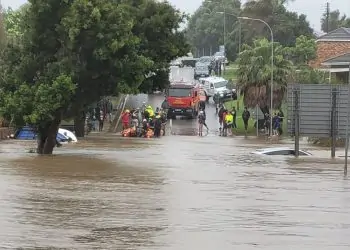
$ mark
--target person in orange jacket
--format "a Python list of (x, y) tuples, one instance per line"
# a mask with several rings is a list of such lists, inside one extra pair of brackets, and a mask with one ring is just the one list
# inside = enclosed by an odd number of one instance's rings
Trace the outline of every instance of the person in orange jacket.
[(122, 119), (123, 130), (129, 128), (130, 126), (130, 112), (129, 110), (125, 110), (122, 115), (121, 119)]

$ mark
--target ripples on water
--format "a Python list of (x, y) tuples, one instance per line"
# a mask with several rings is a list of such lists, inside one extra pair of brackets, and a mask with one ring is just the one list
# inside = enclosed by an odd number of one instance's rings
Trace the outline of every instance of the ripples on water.
[(41, 157), (25, 154), (19, 158), (17, 152), (23, 150), (21, 145), (0, 146), (1, 152), (6, 152), (0, 160), (0, 195), (2, 203), (0, 210), (0, 236), (1, 248), (46, 249), (169, 249), (180, 250), (245, 249), (349, 249), (350, 210), (349, 181), (342, 178), (341, 164), (330, 161), (309, 162), (301, 159), (261, 157), (250, 153), (256, 145), (246, 144), (244, 140), (213, 137), (169, 137), (158, 140), (120, 139), (113, 137), (96, 138), (89, 141), (82, 141), (80, 145), (63, 147), (57, 150), (57, 155), (50, 157)]

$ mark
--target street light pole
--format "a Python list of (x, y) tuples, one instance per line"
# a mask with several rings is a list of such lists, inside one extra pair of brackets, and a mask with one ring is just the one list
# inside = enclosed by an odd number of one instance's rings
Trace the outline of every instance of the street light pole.
[(272, 135), (272, 130), (273, 126), (272, 121), (273, 123), (273, 116), (272, 112), (273, 108), (273, 90), (274, 68), (274, 37), (272, 29), (268, 23), (261, 19), (246, 17), (237, 17), (240, 19), (244, 20), (248, 20), (257, 21), (262, 23), (266, 25), (270, 31), (271, 39), (271, 75), (270, 94), (270, 135)]
[(237, 18), (239, 25), (239, 54), (241, 51), (241, 46), (242, 38), (241, 40), (242, 36), (241, 38), (242, 34), (242, 25), (240, 19), (241, 18), (237, 15), (232, 13), (218, 12), (216, 13), (221, 14), (222, 14), (226, 15), (224, 14), (230, 15)]

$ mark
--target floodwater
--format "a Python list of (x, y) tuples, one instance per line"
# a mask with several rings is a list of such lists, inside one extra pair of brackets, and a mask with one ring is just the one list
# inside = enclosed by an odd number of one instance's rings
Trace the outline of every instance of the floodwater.
[[(350, 182), (342, 177), (342, 163), (338, 160), (297, 159), (285, 157), (264, 157), (250, 153), (257, 148), (269, 146), (263, 141), (257, 141), (253, 138), (224, 138), (216, 136), (216, 122), (213, 108), (208, 108), (208, 123), (210, 130), (207, 136), (201, 138), (194, 135), (197, 123), (190, 120), (177, 120), (172, 123), (174, 134), (158, 139), (145, 139), (122, 138), (112, 134), (93, 134), (75, 145), (67, 145), (57, 149), (54, 156), (40, 157), (26, 152), (33, 144), (8, 141), (0, 143), (0, 226), (0, 249), (82, 249), (201, 250), (262, 249), (270, 250), (293, 249), (341, 250), (350, 248), (350, 195)], [(161, 95), (148, 97), (147, 101), (154, 104), (163, 99)]]

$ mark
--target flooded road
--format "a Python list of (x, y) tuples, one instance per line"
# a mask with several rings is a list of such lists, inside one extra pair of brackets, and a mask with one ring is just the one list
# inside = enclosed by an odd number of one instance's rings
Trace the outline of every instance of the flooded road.
[[(335, 250), (350, 249), (350, 239), (348, 235), (350, 228), (350, 182), (342, 177), (342, 163), (337, 160), (308, 160), (280, 157), (272, 158), (251, 154), (254, 149), (267, 146), (251, 138), (223, 138), (215, 135), (215, 116), (212, 108), (208, 115), (214, 117), (209, 123), (210, 131), (206, 137), (172, 135), (157, 139), (148, 140), (118, 137), (112, 134), (93, 135), (75, 145), (68, 145), (58, 149), (53, 157), (41, 157), (25, 152), (32, 144), (9, 141), (0, 142), (0, 196), (1, 200), (0, 215), (0, 235), (1, 249), (96, 249), (187, 250), (207, 250), (256, 249), (277, 250), (286, 249)], [(188, 120), (175, 120), (174, 130), (195, 130), (195, 122)], [(158, 101), (163, 97), (152, 96), (149, 101)]]

